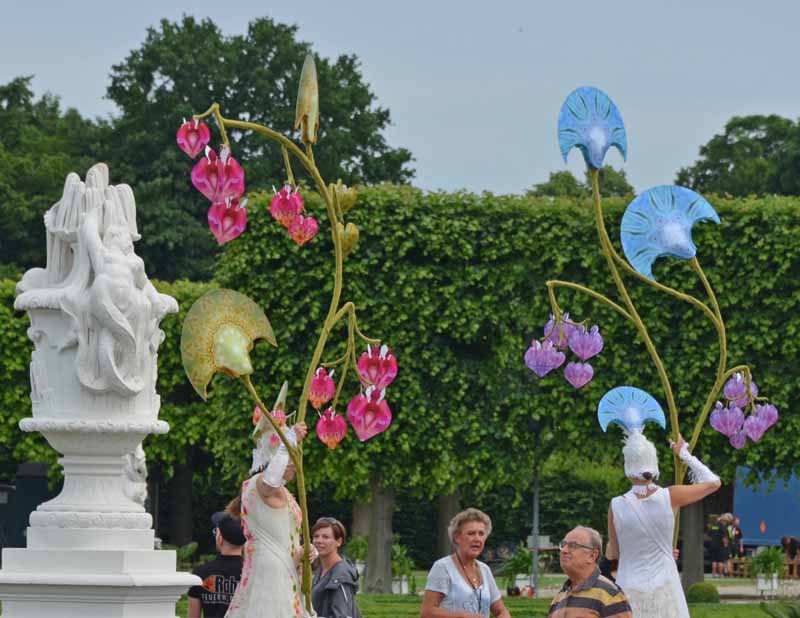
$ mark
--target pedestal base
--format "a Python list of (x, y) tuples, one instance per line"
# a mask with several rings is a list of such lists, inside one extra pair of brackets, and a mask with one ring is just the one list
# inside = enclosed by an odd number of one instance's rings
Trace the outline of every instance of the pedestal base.
[(175, 571), (176, 557), (174, 550), (91, 550), (13, 549), (3, 549), (3, 568), (0, 572), (0, 599), (2, 603), (2, 618), (175, 618), (175, 603), (193, 585), (200, 585), (200, 579), (188, 573)]

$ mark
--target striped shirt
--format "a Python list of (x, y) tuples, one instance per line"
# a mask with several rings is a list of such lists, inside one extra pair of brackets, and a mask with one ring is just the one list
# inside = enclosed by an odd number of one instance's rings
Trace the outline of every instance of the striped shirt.
[(621, 589), (613, 582), (600, 574), (599, 569), (595, 569), (592, 575), (574, 589), (569, 580), (564, 584), (551, 603), (548, 614), (549, 618), (632, 618), (632, 611), (627, 599)]

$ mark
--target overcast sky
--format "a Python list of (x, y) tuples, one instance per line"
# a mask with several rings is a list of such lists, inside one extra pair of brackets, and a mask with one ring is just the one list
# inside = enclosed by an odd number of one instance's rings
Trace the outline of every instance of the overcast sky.
[[(698, 149), (734, 115), (774, 113), (796, 119), (800, 105), (797, 46), (800, 5), (796, 0), (757, 3), (750, 1), (560, 2), (463, 0), (455, 1), (310, 0), (245, 2), (196, 0), (189, 2), (89, 0), (0, 0), (0, 84), (17, 76), (34, 74), (34, 92), (59, 94), (63, 104), (90, 116), (114, 114), (115, 106), (104, 98), (111, 65), (120, 62), (143, 41), (146, 28), (165, 18), (177, 21), (182, 13), (211, 18), (227, 35), (243, 34), (249, 20), (261, 16), (299, 25), (299, 39), (311, 42), (318, 53), (329, 58), (352, 53), (360, 59), (362, 73), (382, 105), (390, 109), (393, 123), (386, 133), (390, 145), (408, 147), (417, 159), (415, 184), (427, 189), (459, 189), (518, 194), (564, 166), (557, 147), (556, 118), (565, 96), (578, 85), (593, 85), (605, 90), (618, 105), (628, 130), (629, 162), (623, 166), (637, 191), (673, 181), (677, 169), (696, 160)], [(579, 154), (573, 151), (568, 169), (583, 174)], [(613, 166), (623, 165), (616, 150), (606, 158)]]

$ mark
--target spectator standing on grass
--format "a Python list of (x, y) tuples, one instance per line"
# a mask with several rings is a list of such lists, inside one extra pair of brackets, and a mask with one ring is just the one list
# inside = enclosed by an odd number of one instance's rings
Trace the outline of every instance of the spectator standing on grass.
[(227, 611), (241, 577), (243, 561), (242, 550), (246, 541), (239, 519), (225, 512), (216, 512), (211, 518), (216, 547), (218, 555), (215, 559), (196, 568), (193, 573), (201, 578), (202, 584), (188, 589), (188, 618), (222, 618)]
[(478, 560), (492, 527), (490, 517), (478, 509), (469, 508), (454, 516), (448, 527), (448, 534), (456, 552), (435, 562), (428, 574), (421, 611), (421, 618), (510, 618), (510, 614), (504, 604), (491, 571), (486, 564)]
[(361, 614), (356, 603), (357, 582), (359, 575), (357, 569), (340, 555), (340, 551), (346, 539), (346, 532), (343, 524), (333, 517), (320, 517), (310, 530), (313, 544), (319, 554), (314, 566), (311, 597), (313, 607), (319, 618), (360, 618)]

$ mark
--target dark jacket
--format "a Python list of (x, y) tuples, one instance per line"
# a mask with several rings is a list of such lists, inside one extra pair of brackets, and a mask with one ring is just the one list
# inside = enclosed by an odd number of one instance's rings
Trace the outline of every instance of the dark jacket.
[(359, 576), (355, 566), (343, 559), (322, 576), (320, 566), (314, 571), (312, 586), (312, 604), (319, 618), (360, 618), (361, 614), (356, 604), (355, 595), (358, 589), (357, 581)]

